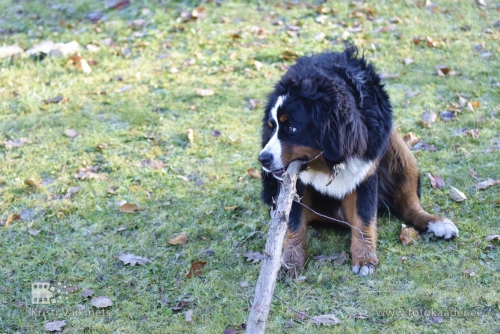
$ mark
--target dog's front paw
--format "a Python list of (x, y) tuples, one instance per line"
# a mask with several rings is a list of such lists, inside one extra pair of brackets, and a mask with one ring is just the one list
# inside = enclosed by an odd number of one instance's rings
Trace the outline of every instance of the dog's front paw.
[(287, 248), (283, 251), (283, 255), (281, 260), (282, 264), (282, 269), (286, 272), (287, 276), (293, 279), (297, 277), (299, 273), (303, 270), (305, 264), (305, 260), (306, 256), (305, 251), (299, 248), (289, 247), (291, 248)]
[(361, 257), (356, 256), (356, 254), (352, 254), (352, 272), (358, 275), (365, 276), (373, 274), (379, 262), (378, 258), (374, 252), (369, 252)]
[(371, 263), (367, 263), (360, 266), (361, 265), (356, 265), (352, 266), (352, 272), (355, 274), (362, 275), (360, 276), (365, 276), (373, 274), (375, 271), (376, 265), (375, 265)]
[(446, 218), (441, 218), (443, 219), (432, 222), (429, 222), (427, 232), (431, 232), (437, 237), (444, 238), (445, 240), (452, 239), (458, 236), (459, 234), (458, 228), (456, 226), (452, 221)]

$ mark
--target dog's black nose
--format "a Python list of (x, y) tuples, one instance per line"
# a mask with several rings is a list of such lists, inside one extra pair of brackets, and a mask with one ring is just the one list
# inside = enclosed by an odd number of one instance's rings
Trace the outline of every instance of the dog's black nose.
[(272, 162), (273, 158), (272, 154), (266, 152), (262, 152), (258, 157), (258, 159), (262, 166), (266, 168), (269, 168)]

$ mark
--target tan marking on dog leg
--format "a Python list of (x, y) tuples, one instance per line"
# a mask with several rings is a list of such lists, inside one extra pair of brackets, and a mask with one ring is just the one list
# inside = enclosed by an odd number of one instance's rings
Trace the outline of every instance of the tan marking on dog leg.
[(352, 262), (351, 264), (353, 273), (365, 276), (369, 274), (373, 274), (379, 262), (376, 252), (377, 232), (376, 213), (368, 226), (364, 224), (358, 214), (357, 205), (357, 195), (355, 191), (343, 198), (342, 205), (344, 215), (349, 223), (353, 226), (351, 229), (351, 254)]

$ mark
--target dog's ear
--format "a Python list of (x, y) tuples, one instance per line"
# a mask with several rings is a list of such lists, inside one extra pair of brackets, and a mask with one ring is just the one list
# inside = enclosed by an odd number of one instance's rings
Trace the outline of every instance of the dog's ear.
[(325, 77), (315, 81), (316, 91), (316, 98), (313, 104), (312, 108), (320, 136), (320, 146), (328, 160), (335, 163), (341, 162), (347, 158), (357, 155), (363, 155), (367, 147), (367, 136), (366, 129), (361, 118), (360, 112), (356, 105), (355, 98), (345, 85), (341, 83), (337, 83)]

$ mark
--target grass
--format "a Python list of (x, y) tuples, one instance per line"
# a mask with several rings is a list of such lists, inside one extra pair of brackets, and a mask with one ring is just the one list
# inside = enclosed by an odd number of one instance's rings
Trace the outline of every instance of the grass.
[[(312, 315), (335, 313), (342, 321), (338, 326), (318, 328), (309, 321), (298, 322), (295, 313), (277, 299), (273, 302), (268, 325), (268, 333), (444, 332), (449, 333), (495, 332), (500, 326), (500, 271), (498, 242), (491, 248), (485, 237), (499, 232), (499, 186), (478, 192), (473, 184), (488, 178), (498, 178), (498, 144), (500, 128), (498, 3), (481, 9), (469, 1), (442, 1), (427, 9), (410, 1), (383, 1), (370, 3), (338, 2), (322, 5), (240, 2), (204, 3), (206, 18), (184, 22), (178, 11), (192, 11), (196, 3), (143, 0), (120, 10), (106, 10), (101, 0), (24, 2), (0, 0), (1, 43), (28, 48), (43, 40), (100, 45), (99, 52), (80, 51), (93, 70), (87, 75), (65, 58), (47, 58), (40, 62), (27, 57), (0, 59), (0, 142), (27, 138), (21, 147), (0, 146), (0, 221), (5, 222), (10, 214), (20, 214), (23, 219), (0, 227), (0, 331), (7, 333), (40, 333), (49, 320), (66, 320), (65, 333), (220, 333), (228, 326), (234, 329), (246, 322), (260, 266), (244, 261), (245, 250), (262, 251), (267, 233), (268, 211), (259, 199), (260, 181), (247, 176), (247, 168), (258, 168), (261, 108), (248, 108), (248, 99), (262, 100), (292, 61), (284, 51), (304, 55), (325, 50), (342, 50), (344, 38), (356, 44), (382, 73), (397, 75), (385, 81), (394, 107), (394, 125), (402, 133), (413, 132), (422, 140), (439, 148), (437, 152), (415, 151), (423, 181), (423, 205), (428, 211), (443, 214), (455, 221), (461, 234), (455, 241), (445, 242), (422, 235), (416, 245), (405, 247), (399, 241), (400, 221), (390, 216), (380, 217), (378, 252), (381, 263), (375, 276), (364, 278), (351, 275), (349, 261), (340, 266), (320, 263), (312, 257), (349, 250), (349, 233), (329, 230), (308, 237), (308, 259), (303, 282), (281, 281), (275, 293), (294, 308)], [(71, 283), (80, 289), (50, 308), (60, 312), (36, 317), (31, 313), (31, 283), (42, 280)], [(453, 122), (436, 121), (431, 129), (421, 125), (420, 116), (426, 109), (438, 113), (459, 102), (457, 94), (477, 103), (474, 112), (464, 108)], [(97, 310), (79, 295), (86, 289), (94, 289), (94, 296), (108, 296), (113, 302), (104, 315), (75, 316), (61, 311)], [(465, 316), (443, 316), (442, 323), (431, 316), (390, 316), (384, 311), (447, 312), (456, 309), (476, 314)], [(80, 180), (74, 177), (80, 168), (97, 165), (108, 180)], [(115, 257), (122, 252), (149, 258), (153, 262), (131, 268)], [(202, 275), (188, 280), (185, 275), (194, 261), (207, 261)], [(118, 212), (118, 202), (138, 203), (145, 210), (131, 214)], [(433, 190), (424, 175), (429, 172), (442, 176), (447, 186)], [(456, 204), (448, 194), (449, 185), (462, 190), (469, 199)], [(169, 246), (167, 239), (182, 232), (190, 235), (186, 245)], [(459, 128), (479, 129), (479, 138), (451, 136)], [(139, 164), (147, 158), (164, 162), (166, 167), (156, 171)], [(439, 64), (462, 75), (441, 77), (434, 74)], [(100, 10), (105, 16), (101, 22), (93, 25), (85, 16)], [(412, 42), (416, 36), (433, 38), (434, 47)], [(42, 100), (64, 95), (64, 102), (45, 105)], [(214, 89), (214, 96), (198, 96), (194, 89)], [(132, 30), (128, 22), (142, 18), (146, 20), (143, 26)], [(80, 136), (72, 139), (63, 134), (66, 129), (75, 129)], [(62, 198), (72, 186), (82, 188), (70, 198)], [(178, 312), (172, 309), (182, 300), (190, 304)], [(194, 143), (188, 141), (186, 129), (194, 129)], [(185, 321), (187, 310), (193, 310), (192, 322)], [(107, 47), (101, 41), (110, 36), (114, 43)], [(479, 174), (477, 181), (469, 175), (470, 168)], [(39, 186), (31, 187), (23, 181), (31, 180)], [(412, 98), (406, 97), (407, 92), (420, 92)], [(120, 93), (127, 84), (133, 88)], [(405, 58), (415, 61), (405, 66)], [(26, 231), (39, 230), (38, 236)]]

